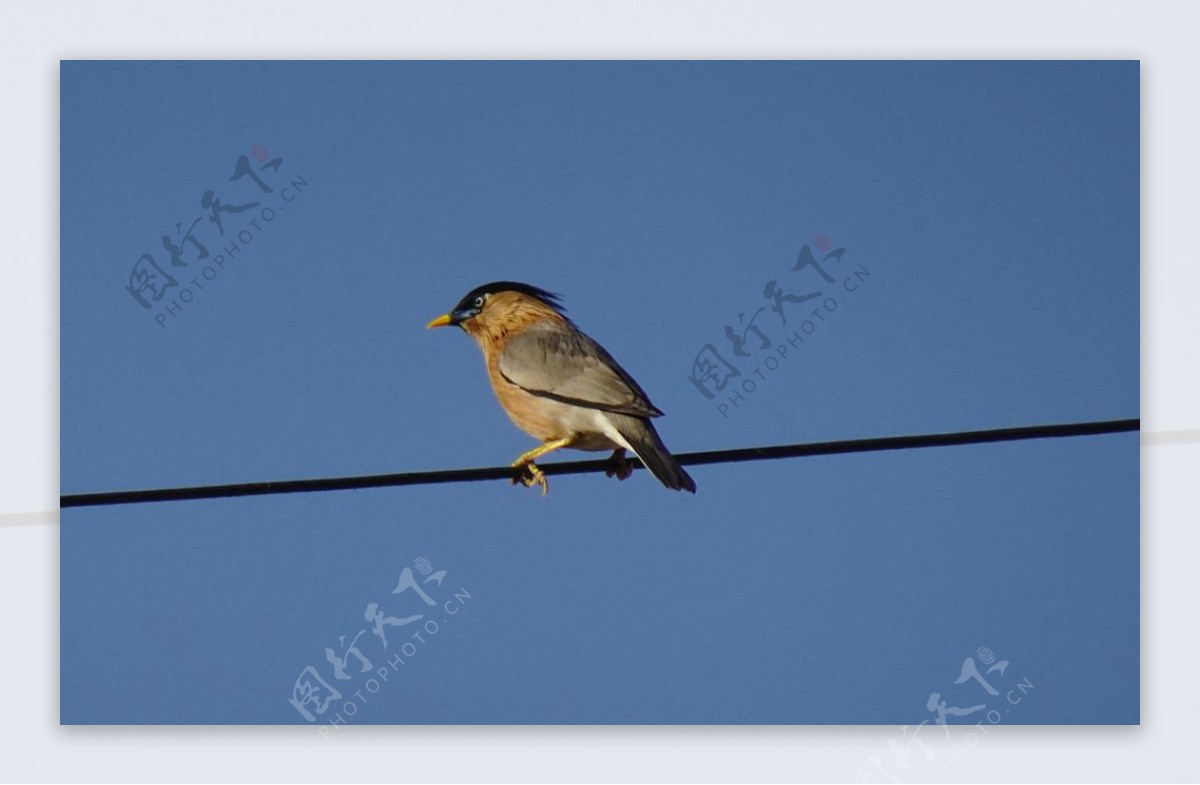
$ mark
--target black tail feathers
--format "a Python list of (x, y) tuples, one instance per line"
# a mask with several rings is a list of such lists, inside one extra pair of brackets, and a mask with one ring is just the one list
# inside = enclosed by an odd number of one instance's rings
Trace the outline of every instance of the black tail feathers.
[(695, 482), (668, 451), (653, 426), (648, 420), (632, 418), (629, 427), (622, 427), (621, 431), (637, 456), (647, 468), (663, 485), (672, 490), (685, 490), (694, 494), (696, 490)]

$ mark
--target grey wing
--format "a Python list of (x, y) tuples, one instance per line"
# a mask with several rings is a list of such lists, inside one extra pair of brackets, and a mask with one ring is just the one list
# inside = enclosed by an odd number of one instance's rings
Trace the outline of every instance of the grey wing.
[(499, 370), (506, 379), (533, 394), (585, 407), (644, 417), (656, 417), (662, 414), (649, 400), (641, 388), (600, 345), (568, 323), (542, 322), (532, 326), (509, 339), (497, 358)]

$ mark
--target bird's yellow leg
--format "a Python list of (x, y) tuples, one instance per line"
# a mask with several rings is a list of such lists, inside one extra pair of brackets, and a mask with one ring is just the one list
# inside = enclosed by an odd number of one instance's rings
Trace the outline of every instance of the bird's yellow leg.
[(565, 437), (563, 438), (546, 442), (533, 449), (529, 450), (512, 463), (512, 467), (517, 467), (531, 463), (537, 458), (552, 451), (569, 446), (575, 441), (573, 437)]
[[(560, 439), (549, 441), (523, 454), (511, 464), (514, 468), (523, 467), (527, 468), (527, 473), (520, 479), (527, 488), (535, 484), (541, 486), (543, 497), (548, 493), (548, 482), (544, 473), (534, 462), (536, 458), (558, 449), (569, 446), (574, 442), (574, 437), (565, 437)], [(519, 480), (513, 478), (514, 484)]]

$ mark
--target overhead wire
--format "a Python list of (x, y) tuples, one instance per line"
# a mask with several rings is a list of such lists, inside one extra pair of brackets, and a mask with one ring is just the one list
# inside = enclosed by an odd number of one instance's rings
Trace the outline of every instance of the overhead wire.
[[(1028, 440), (1102, 435), (1140, 430), (1140, 418), (1028, 426), (956, 432), (868, 438), (705, 451), (678, 454), (674, 456), (681, 465), (691, 466), (882, 451), (956, 446)], [(70, 494), (60, 496), (60, 509), (312, 492), (324, 492), (375, 488), (516, 479), (523, 470), (509, 466), (459, 469), (449, 469), (357, 476), (255, 482), (232, 484)], [(547, 476), (589, 473), (603, 471), (610, 466), (608, 460), (584, 460), (537, 464)], [(629, 466), (641, 468), (635, 460)]]

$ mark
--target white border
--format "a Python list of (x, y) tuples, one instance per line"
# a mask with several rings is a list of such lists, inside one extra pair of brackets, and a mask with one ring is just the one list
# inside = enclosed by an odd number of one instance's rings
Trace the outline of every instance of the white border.
[(1198, 693), (1194, 627), (1200, 452), (1196, 299), (1200, 267), (1191, 235), (1200, 171), (1197, 29), (1200, 5), (1187, 3), (1021, 2), (992, 6), (947, 2), (865, 3), (558, 2), (314, 3), (212, 0), (174, 5), (127, 1), (6, 4), (0, 9), (0, 69), (5, 121), (0, 124), (6, 185), (0, 191), (5, 257), (0, 267), (0, 351), (6, 382), (0, 390), (0, 613), (0, 685), (0, 777), (18, 780), (175, 781), (179, 780), (348, 781), (365, 780), (638, 781), (853, 781), (866, 757), (886, 751), (887, 728), (353, 728), (334, 743), (322, 744), (306, 728), (62, 728), (58, 726), (58, 530), (55, 510), (58, 490), (58, 60), (81, 58), (1115, 58), (1143, 60), (1143, 329), (1144, 429), (1164, 435), (1143, 440), (1143, 728), (1001, 728), (954, 765), (952, 781), (1154, 781), (1195, 777), (1190, 703)]

